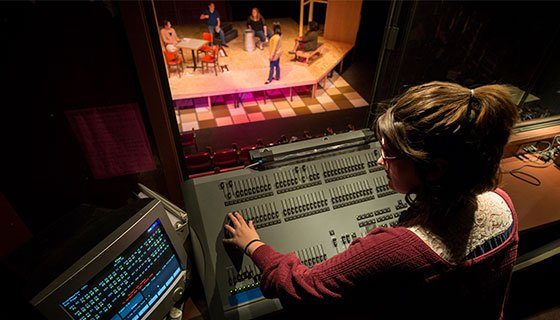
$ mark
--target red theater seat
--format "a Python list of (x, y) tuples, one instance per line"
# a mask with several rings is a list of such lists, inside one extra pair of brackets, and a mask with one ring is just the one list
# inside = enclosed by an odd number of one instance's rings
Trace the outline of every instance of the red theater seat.
[(244, 165), (246, 165), (250, 164), (250, 157), (249, 152), (252, 150), (256, 149), (257, 147), (253, 145), (254, 146), (247, 146), (243, 147), (240, 149), (238, 151), (239, 162)]
[(192, 174), (213, 171), (212, 160), (209, 152), (203, 152), (199, 153), (185, 156), (185, 164), (187, 168), (189, 174)]
[(225, 149), (214, 153), (212, 159), (214, 167), (218, 167), (220, 169), (229, 168), (234, 167), (238, 165), (237, 154), (236, 150), (232, 149)]
[(198, 152), (198, 148), (196, 142), (196, 136), (194, 128), (189, 132), (184, 132), (180, 134), (182, 147), (184, 151), (186, 147), (194, 146), (196, 151), (197, 152)]

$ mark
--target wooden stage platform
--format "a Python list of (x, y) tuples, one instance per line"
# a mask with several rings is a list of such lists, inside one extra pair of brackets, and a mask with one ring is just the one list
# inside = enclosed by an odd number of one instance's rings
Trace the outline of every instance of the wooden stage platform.
[[(290, 61), (295, 55), (287, 53), (294, 47), (294, 40), (298, 34), (298, 24), (290, 18), (285, 19), (267, 19), (267, 24), (271, 27), (273, 22), (280, 21), (282, 28), (282, 42), (283, 54), (280, 61), (281, 79), (265, 85), (269, 70), (269, 49), (266, 43), (263, 51), (257, 48), (252, 52), (246, 52), (243, 48), (243, 32), (246, 28), (245, 21), (232, 23), (238, 31), (240, 36), (228, 43), (229, 48), (225, 48), (228, 56), (219, 58), (220, 65), (227, 65), (229, 71), (221, 72), (216, 76), (213, 70), (202, 75), (202, 69), (185, 69), (180, 78), (175, 71), (170, 75), (169, 82), (173, 100), (178, 100), (205, 97), (210, 101), (210, 97), (221, 95), (289, 88), (307, 85), (312, 85), (314, 92), (319, 82), (324, 81), (325, 77), (341, 62), (344, 57), (353, 48), (352, 44), (326, 40), (320, 36), (319, 43), (324, 43), (323, 55), (315, 59), (310, 65), (300, 62)], [(207, 28), (202, 22), (200, 25), (188, 26), (174, 26), (179, 37), (202, 38), (202, 34)], [(192, 64), (191, 51), (183, 53), (187, 64)]]

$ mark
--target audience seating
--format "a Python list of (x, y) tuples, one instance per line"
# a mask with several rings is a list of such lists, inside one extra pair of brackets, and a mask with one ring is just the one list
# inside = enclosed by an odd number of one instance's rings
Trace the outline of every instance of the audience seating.
[(239, 165), (238, 160), (238, 155), (235, 149), (231, 148), (232, 149), (227, 149), (221, 150), (212, 154), (212, 163), (215, 168), (222, 169), (234, 167)]
[(281, 135), (279, 139), (276, 142), (276, 144), (285, 144), (289, 142), (289, 139), (285, 136), (287, 135)]
[[(209, 146), (207, 152), (199, 153), (185, 156), (185, 161), (189, 174), (198, 174), (203, 173), (207, 174), (218, 173), (224, 169), (233, 168), (239, 166), (245, 166), (250, 164), (250, 157), (249, 152), (255, 149), (287, 143), (295, 141), (300, 141), (323, 136), (328, 135), (336, 134), (331, 127), (325, 129), (324, 133), (314, 136), (308, 131), (304, 131), (302, 137), (293, 137), (289, 140), (286, 135), (282, 135), (276, 143), (272, 143), (265, 145), (262, 139), (258, 139), (256, 145), (249, 145), (241, 147), (234, 143), (232, 147), (215, 152)], [(190, 146), (193, 142), (196, 148), (196, 137), (193, 129), (192, 133), (186, 132), (181, 134), (181, 140), (183, 147)], [(354, 125), (348, 124), (343, 132), (355, 130)]]
[(252, 145), (250, 146), (245, 146), (239, 149), (238, 150), (238, 157), (240, 164), (244, 165), (245, 166), (250, 164), (250, 156), (249, 152), (252, 150), (256, 149), (257, 147), (256, 145)]
[(192, 128), (192, 130), (188, 132), (184, 132), (180, 134), (181, 140), (181, 144), (183, 148), (184, 151), (186, 147), (189, 147), (194, 146), (197, 153), (198, 151), (198, 147), (196, 141), (196, 134), (194, 128)]
[(212, 160), (211, 156), (209, 152), (201, 152), (203, 153), (198, 153), (190, 155), (185, 155), (185, 164), (187, 168), (189, 174), (192, 174), (212, 171), (213, 169)]

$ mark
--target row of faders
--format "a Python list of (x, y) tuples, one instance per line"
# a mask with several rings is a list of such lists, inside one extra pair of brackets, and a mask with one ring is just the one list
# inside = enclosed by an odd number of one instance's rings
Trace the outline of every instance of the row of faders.
[(327, 183), (352, 177), (361, 175), (366, 173), (365, 169), (365, 165), (362, 160), (360, 155), (357, 155), (349, 157), (323, 162), (322, 166), (325, 182)]
[(397, 193), (388, 186), (389, 182), (385, 176), (375, 177), (374, 180), (375, 187), (377, 194), (378, 198), (380, 198), (391, 195)]
[(365, 154), (369, 172), (374, 172), (384, 170), (384, 167), (378, 164), (377, 162), (380, 157), (380, 153), (377, 149), (373, 149), (373, 153), (369, 152)]
[(340, 186), (330, 189), (330, 194), (334, 210), (335, 209), (352, 205), (354, 204), (371, 200), (375, 198), (373, 190), (370, 186), (369, 181), (365, 180), (359, 180), (361, 181), (354, 182), (350, 184)]
[(222, 190), (225, 201), (225, 206), (236, 204), (253, 200), (260, 198), (271, 196), (273, 195), (272, 186), (269, 181), (268, 177), (264, 175), (262, 175), (240, 180), (221, 181), (218, 187)]
[(321, 184), (320, 176), (315, 165), (304, 165), (292, 167), (286, 170), (279, 171), (274, 173), (275, 185), (278, 194), (305, 188), (310, 187)]
[(254, 264), (246, 265), (238, 271), (232, 266), (227, 268), (228, 282), (230, 289), (229, 293), (233, 294), (259, 287), (260, 271)]
[(282, 200), (282, 212), (285, 218), (285, 221), (288, 221), (297, 219), (328, 211), (330, 210), (328, 205), (328, 201), (324, 194), (323, 190), (320, 191), (309, 193), (294, 197)]
[(317, 245), (310, 247), (298, 250), (295, 252), (298, 257), (303, 264), (309, 267), (311, 267), (314, 265), (327, 259), (327, 256), (325, 252), (322, 243), (321, 245)]
[(260, 205), (247, 208), (240, 210), (241, 214), (246, 221), (252, 220), (256, 229), (262, 228), (281, 223), (280, 215), (275, 203), (271, 201), (271, 203), (262, 204)]

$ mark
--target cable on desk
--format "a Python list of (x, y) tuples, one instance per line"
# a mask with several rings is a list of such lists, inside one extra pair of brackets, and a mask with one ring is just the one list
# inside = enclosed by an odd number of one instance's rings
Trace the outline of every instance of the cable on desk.
[(520, 170), (527, 167), (536, 168), (545, 168), (549, 167), (552, 163), (548, 163), (548, 164), (540, 166), (529, 164), (525, 164), (517, 168), (504, 172), (499, 172), (502, 174), (508, 173), (512, 176), (525, 182), (535, 186), (540, 186), (541, 184), (541, 180), (535, 176), (529, 173)]

